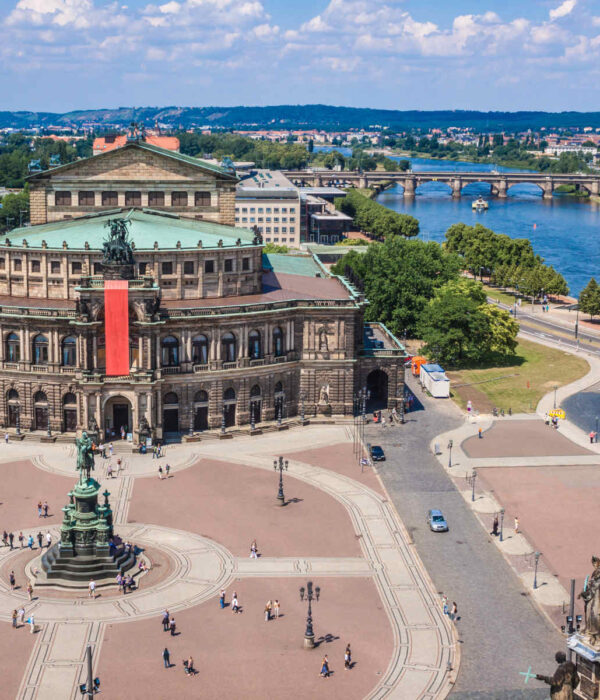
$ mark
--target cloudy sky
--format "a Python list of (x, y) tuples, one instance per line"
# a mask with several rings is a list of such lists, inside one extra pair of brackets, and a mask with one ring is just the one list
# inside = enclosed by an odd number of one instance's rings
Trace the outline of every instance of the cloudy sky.
[(79, 108), (156, 105), (210, 105), (323, 103), (403, 109), (421, 108), (600, 110), (600, 0), (279, 0), (171, 0), (153, 3), (141, 0), (0, 0), (2, 109), (26, 109), (62, 111)]

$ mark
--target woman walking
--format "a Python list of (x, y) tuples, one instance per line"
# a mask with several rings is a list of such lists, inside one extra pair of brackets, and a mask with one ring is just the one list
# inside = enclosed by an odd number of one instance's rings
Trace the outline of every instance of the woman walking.
[(326, 655), (322, 658), (322, 663), (320, 675), (325, 678), (329, 678), (330, 672), (328, 660), (328, 656)]

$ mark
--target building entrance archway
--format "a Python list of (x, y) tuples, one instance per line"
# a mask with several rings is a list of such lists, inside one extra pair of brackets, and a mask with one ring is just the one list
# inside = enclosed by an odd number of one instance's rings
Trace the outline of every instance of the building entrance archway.
[(47, 430), (49, 422), (49, 406), (46, 394), (42, 391), (38, 391), (34, 396), (34, 430)]
[(376, 369), (369, 373), (367, 377), (367, 411), (381, 410), (387, 408), (388, 404), (388, 376), (386, 372), (380, 369)]
[(126, 434), (131, 431), (133, 423), (132, 408), (131, 401), (122, 395), (113, 396), (107, 400), (104, 406), (104, 427), (107, 438), (114, 439), (119, 438), (121, 434), (121, 428), (123, 427)]

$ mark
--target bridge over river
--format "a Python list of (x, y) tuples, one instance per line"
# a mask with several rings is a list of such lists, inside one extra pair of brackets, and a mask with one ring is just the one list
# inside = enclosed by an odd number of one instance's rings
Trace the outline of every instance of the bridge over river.
[(555, 189), (561, 185), (574, 185), (575, 189), (587, 192), (592, 195), (600, 195), (600, 174), (581, 174), (577, 173), (559, 174), (549, 174), (534, 172), (520, 172), (516, 173), (504, 172), (461, 171), (457, 172), (431, 171), (412, 171), (396, 172), (374, 171), (370, 172), (309, 170), (290, 170), (283, 173), (298, 186), (321, 186), (356, 187), (365, 188), (391, 182), (396, 183), (403, 188), (404, 196), (410, 197), (415, 195), (417, 187), (428, 182), (438, 182), (447, 184), (451, 189), (453, 197), (460, 197), (465, 186), (472, 183), (489, 183), (491, 194), (501, 198), (507, 197), (508, 189), (514, 185), (526, 183), (537, 185), (546, 199), (552, 198)]

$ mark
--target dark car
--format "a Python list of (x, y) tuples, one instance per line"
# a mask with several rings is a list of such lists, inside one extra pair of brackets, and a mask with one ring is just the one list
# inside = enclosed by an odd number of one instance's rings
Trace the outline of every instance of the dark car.
[(446, 532), (449, 530), (447, 522), (444, 517), (441, 511), (436, 509), (428, 510), (427, 518), (427, 522), (431, 530), (435, 532)]
[(381, 446), (376, 446), (376, 445), (371, 447), (371, 457), (373, 461), (385, 461), (385, 455), (383, 450)]

